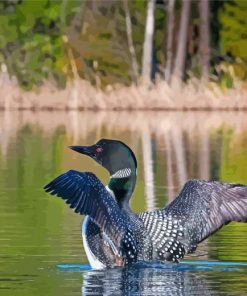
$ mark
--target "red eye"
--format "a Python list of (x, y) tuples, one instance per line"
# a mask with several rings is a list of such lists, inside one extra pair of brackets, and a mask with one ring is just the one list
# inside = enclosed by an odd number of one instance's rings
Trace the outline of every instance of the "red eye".
[(97, 149), (96, 147), (96, 152), (99, 153), (103, 151), (104, 150), (100, 147), (98, 147)]

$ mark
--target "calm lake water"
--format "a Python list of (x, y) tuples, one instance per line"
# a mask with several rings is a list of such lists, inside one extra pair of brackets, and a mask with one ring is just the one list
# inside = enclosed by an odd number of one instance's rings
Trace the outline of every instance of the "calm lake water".
[(163, 206), (173, 199), (187, 180), (193, 178), (212, 179), (233, 182), (247, 183), (247, 113), (190, 113), (142, 112), (134, 113), (100, 112), (96, 113), (84, 112), (20, 112), (0, 113), (0, 277), (0, 295), (68, 295), (231, 295), (247, 295), (247, 224), (233, 223), (225, 227), (202, 244), (194, 256), (187, 257), (183, 263), (178, 265), (151, 265), (139, 264), (128, 269), (118, 269), (95, 271), (89, 269), (81, 239), (81, 225), (83, 217), (75, 214), (60, 199), (46, 194), (41, 187), (61, 173), (72, 168), (84, 171), (92, 171), (106, 184), (108, 179), (107, 172), (90, 159), (68, 149), (67, 146), (77, 144), (82, 145), (93, 144), (102, 137), (119, 139), (127, 143), (135, 152), (138, 162), (138, 182), (132, 201), (132, 206), (135, 211), (152, 210)]

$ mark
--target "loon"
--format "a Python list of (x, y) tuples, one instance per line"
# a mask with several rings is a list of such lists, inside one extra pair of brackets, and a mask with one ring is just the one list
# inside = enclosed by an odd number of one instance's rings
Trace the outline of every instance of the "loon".
[(69, 148), (92, 158), (109, 172), (110, 178), (108, 185), (104, 186), (100, 180), (91, 172), (80, 172), (71, 170), (59, 176), (44, 187), (45, 191), (58, 196), (65, 200), (75, 212), (86, 216), (83, 221), (82, 232), (84, 248), (90, 264), (92, 268), (99, 269), (108, 267), (125, 266), (138, 261), (164, 261), (179, 262), (185, 255), (195, 251), (198, 244), (222, 227), (232, 221), (247, 222), (247, 186), (233, 183), (224, 183), (216, 181), (194, 180), (187, 181), (178, 196), (164, 208), (149, 212), (144, 212), (137, 214), (132, 211), (129, 202), (135, 187), (137, 174), (137, 163), (134, 153), (126, 144), (118, 140), (102, 139), (92, 146), (70, 146)]

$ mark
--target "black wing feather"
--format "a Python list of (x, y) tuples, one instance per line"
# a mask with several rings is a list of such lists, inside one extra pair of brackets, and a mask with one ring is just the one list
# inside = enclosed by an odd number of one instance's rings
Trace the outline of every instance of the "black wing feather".
[[(152, 239), (154, 245), (157, 246), (157, 255), (162, 261), (164, 256), (166, 260), (174, 260), (181, 259), (185, 253), (189, 253), (194, 251), (199, 243), (205, 239), (226, 224), (232, 221), (247, 222), (247, 186), (239, 184), (215, 182), (211, 182), (200, 180), (191, 180), (186, 183), (177, 197), (166, 207), (157, 211), (140, 213), (139, 216)], [(172, 252), (172, 256), (168, 255)]]
[(185, 223), (185, 229), (187, 229), (189, 238), (193, 244), (197, 244), (226, 224), (232, 221), (245, 222), (247, 221), (247, 186), (239, 184), (215, 182), (216, 181), (211, 182), (200, 180), (191, 180), (186, 183), (177, 198), (165, 208), (161, 210), (165, 215), (175, 215)]
[[(44, 187), (45, 191), (58, 196), (65, 200), (75, 212), (84, 215), (89, 215), (93, 222), (98, 225), (101, 229), (112, 241), (118, 250), (120, 255), (130, 251), (132, 262), (136, 259), (137, 254), (133, 254), (133, 250), (137, 250), (137, 244), (134, 233), (136, 226), (135, 221), (132, 221), (124, 211), (120, 209), (116, 202), (100, 181), (93, 173), (87, 172), (80, 172), (71, 170), (59, 176)], [(126, 240), (130, 235), (131, 237), (132, 245), (124, 248)]]

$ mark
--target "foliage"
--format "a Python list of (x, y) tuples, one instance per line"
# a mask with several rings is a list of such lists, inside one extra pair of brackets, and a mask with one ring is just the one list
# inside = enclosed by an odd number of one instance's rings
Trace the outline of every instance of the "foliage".
[(18, 1), (9, 1), (5, 0), (0, 2), (0, 43), (1, 61), (6, 63), (10, 75), (15, 75), (22, 86), (28, 88), (34, 85), (40, 85), (44, 79), (56, 80), (60, 84), (64, 83), (65, 79), (63, 68), (66, 62), (66, 57), (63, 46), (62, 35), (63, 28), (61, 22), (60, 12), (62, 8), (62, 2), (57, 0), (53, 1), (47, 0), (42, 0), (34, 1), (30, 0)]
[[(127, 42), (125, 18), (125, 13), (122, 1), (116, 1), (110, 0), (108, 1), (94, 1), (94, 5), (92, 8), (92, 2), (87, 1), (84, 7), (84, 15), (81, 32), (78, 32), (80, 43), (80, 51), (77, 50), (77, 57), (78, 69), (81, 76), (89, 80), (92, 84), (97, 84), (97, 78), (100, 86), (105, 86), (109, 84), (129, 84), (131, 80), (131, 60)], [(132, 26), (134, 43), (138, 61), (140, 66), (141, 61), (145, 19), (145, 6), (142, 1), (129, 1), (129, 7), (131, 15)]]
[(230, 61), (233, 61), (235, 71), (236, 75), (242, 79), (247, 79), (247, 23), (246, 17), (247, 9), (247, 2), (240, 0), (235, 0), (233, 1), (226, 1), (222, 9), (219, 14), (219, 18), (222, 28), (220, 34), (220, 47), (222, 56), (228, 56)]
[[(89, 81), (99, 87), (104, 87), (110, 84), (130, 84), (132, 80), (131, 56), (129, 51), (126, 33), (126, 18), (123, 1), (106, 0), (108, 1), (50, 0), (1, 0), (0, 5), (0, 64), (6, 64), (10, 76), (15, 76), (22, 87), (30, 89), (34, 86), (40, 86), (44, 81), (55, 82), (59, 86), (65, 86), (67, 80), (76, 75)], [(232, 87), (232, 75), (223, 71), (217, 71), (217, 67), (224, 61), (224, 68), (231, 62), (234, 74), (244, 80), (247, 76), (247, 22), (245, 16), (247, 12), (247, 2), (239, 0), (223, 1), (210, 1), (211, 23), (211, 58), (212, 72), (217, 75), (222, 86)], [(128, 2), (131, 18), (134, 44), (140, 71), (146, 16), (146, 1), (133, 0)], [(165, 64), (166, 18), (165, 1), (157, 1), (155, 16), (155, 55), (156, 71), (163, 73)], [(198, 74), (198, 26), (200, 22), (197, 4), (193, 1), (188, 42), (189, 50), (186, 64), (188, 73), (194, 76)], [(181, 1), (176, 1), (175, 14), (175, 36), (177, 36), (181, 7)], [(76, 73), (72, 70), (73, 59), (76, 66)]]

